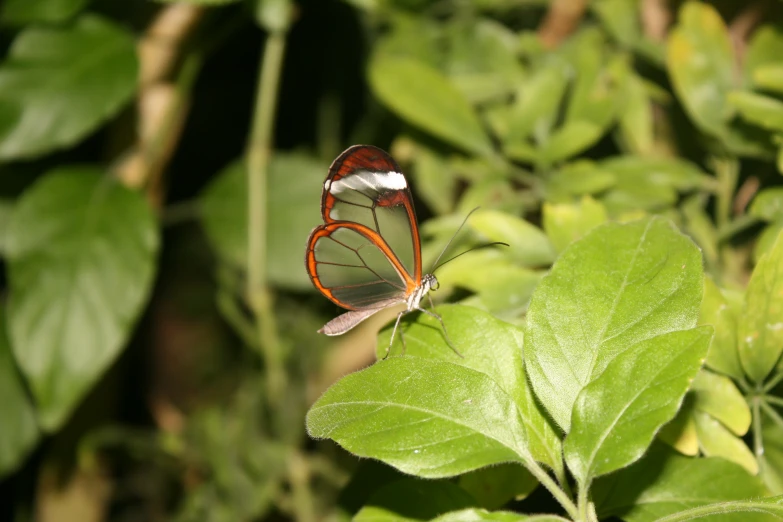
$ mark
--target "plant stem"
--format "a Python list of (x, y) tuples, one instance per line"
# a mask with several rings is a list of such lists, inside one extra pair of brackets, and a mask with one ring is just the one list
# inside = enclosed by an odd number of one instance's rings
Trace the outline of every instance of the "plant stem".
[(306, 458), (294, 448), (289, 454), (288, 463), (288, 474), (292, 493), (294, 508), (293, 510), (298, 522), (312, 522), (316, 520), (311, 491), (309, 486), (310, 476), (310, 465)]
[(588, 486), (580, 483), (578, 485), (578, 503), (579, 519), (586, 522), (589, 520), (588, 497)]
[(760, 411), (761, 398), (758, 396), (754, 396), (752, 402), (753, 441), (754, 453), (757, 459), (763, 458), (762, 425)]
[(531, 474), (535, 476), (538, 481), (550, 492), (561, 505), (573, 520), (578, 520), (579, 513), (577, 508), (572, 501), (558, 485), (549, 475), (532, 457), (529, 456), (524, 459), (525, 466)]
[(783, 398), (775, 396), (769, 395), (764, 396), (764, 400), (768, 403), (772, 405), (779, 406), (783, 406)]
[(283, 364), (282, 350), (273, 310), (273, 297), (268, 286), (267, 273), (267, 225), (268, 173), (272, 147), (272, 138), (279, 83), (285, 47), (285, 31), (269, 32), (264, 47), (260, 64), (252, 129), (247, 152), (248, 186), (248, 278), (247, 299), (256, 319), (261, 348), (267, 373), (267, 394), (271, 404), (276, 404), (286, 387), (286, 376)]
[(783, 380), (783, 372), (779, 372), (778, 374), (766, 383), (763, 387), (763, 392), (766, 393), (770, 392), (776, 386)]

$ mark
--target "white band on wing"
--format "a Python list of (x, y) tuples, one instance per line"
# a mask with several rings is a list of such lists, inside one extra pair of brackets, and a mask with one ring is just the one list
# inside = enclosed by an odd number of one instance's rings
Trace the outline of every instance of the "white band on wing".
[(400, 173), (392, 171), (384, 172), (374, 172), (365, 170), (356, 172), (334, 181), (330, 180), (326, 180), (323, 188), (333, 194), (337, 194), (348, 189), (360, 191), (363, 189), (369, 188), (377, 192), (392, 190), (402, 190), (407, 188), (407, 184), (404, 176)]

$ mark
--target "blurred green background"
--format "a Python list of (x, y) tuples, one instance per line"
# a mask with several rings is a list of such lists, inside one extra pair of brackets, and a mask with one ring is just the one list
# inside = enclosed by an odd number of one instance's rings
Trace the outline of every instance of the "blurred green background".
[[(778, 0), (694, 2), (655, 0), (189, 0), (175, 1), (5, 0), (0, 7), (0, 251), (3, 265), (3, 329), (0, 341), (0, 483), (2, 520), (200, 520), (231, 521), (346, 518), (396, 472), (379, 464), (361, 463), (331, 443), (309, 441), (302, 422), (308, 407), (335, 379), (374, 361), (376, 332), (391, 316), (377, 317), (342, 338), (321, 337), (316, 330), (341, 311), (313, 289), (302, 264), (306, 238), (319, 221), (320, 192), (329, 164), (346, 146), (364, 142), (389, 150), (410, 178), (424, 240), (425, 267), (435, 258), (470, 209), (481, 206), (451, 248), (456, 252), (489, 241), (507, 241), (511, 248), (478, 250), (443, 268), (438, 299), (478, 306), (507, 321), (522, 324), (530, 295), (559, 252), (599, 223), (656, 214), (670, 218), (702, 248), (706, 272), (729, 297), (745, 287), (753, 266), (783, 228), (783, 4)], [(781, 493), (783, 465), (762, 476), (771, 491)], [(745, 452), (728, 456), (753, 471)], [(523, 494), (501, 491), (498, 505)]]

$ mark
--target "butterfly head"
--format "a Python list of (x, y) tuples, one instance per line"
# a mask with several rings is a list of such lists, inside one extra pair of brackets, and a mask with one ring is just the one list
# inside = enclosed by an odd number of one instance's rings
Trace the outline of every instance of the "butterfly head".
[(425, 274), (422, 278), (422, 282), (421, 286), (425, 289), (424, 292), (425, 293), (430, 290), (437, 291), (439, 287), (439, 283), (437, 279), (434, 274)]

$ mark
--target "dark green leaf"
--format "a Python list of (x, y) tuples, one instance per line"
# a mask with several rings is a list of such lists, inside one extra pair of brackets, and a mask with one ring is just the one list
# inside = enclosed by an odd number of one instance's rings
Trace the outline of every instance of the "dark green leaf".
[(181, 3), (199, 5), (221, 5), (239, 2), (240, 0), (154, 0), (162, 3)]
[(523, 467), (513, 464), (500, 464), (500, 465), (484, 468), (462, 475), (459, 479), (458, 484), (475, 498), (481, 506), (487, 509), (498, 509), (513, 499), (521, 500), (531, 493), (538, 485), (538, 481)]
[(8, 231), (7, 252), (11, 293), (8, 308), (9, 331), (14, 353), (35, 397), (41, 426), (47, 431), (56, 430), (68, 417), (74, 407), (120, 353), (147, 298), (152, 284), (159, 241), (157, 228), (151, 210), (142, 196), (125, 188), (99, 171), (89, 168), (69, 168), (50, 173), (28, 190), (18, 202)]
[(779, 234), (771, 250), (762, 256), (754, 270), (746, 294), (745, 303), (739, 323), (739, 356), (746, 374), (756, 383), (762, 382), (774, 367), (783, 351), (783, 234)]
[(16, 38), (6, 59), (0, 68), (0, 158), (6, 159), (31, 157), (74, 144), (112, 116), (130, 100), (137, 88), (137, 64), (135, 44), (131, 35), (114, 24), (94, 16), (83, 16), (70, 26), (62, 28), (28, 28)]
[(426, 64), (409, 58), (394, 57), (383, 54), (375, 54), (369, 65), (369, 81), (376, 96), (384, 103), (403, 118), (451, 144), (478, 155), (492, 155), (492, 146), (490, 140), (477, 115), (466, 99), (440, 72)]
[(575, 401), (571, 422), (571, 429), (564, 442), (564, 453), (569, 468), (580, 484), (589, 484), (594, 477), (606, 474), (631, 464), (643, 455), (658, 430), (675, 415), (692, 380), (698, 372), (707, 350), (712, 331), (711, 327), (699, 327), (689, 330), (666, 333), (628, 346), (608, 364), (603, 372), (583, 388)]
[(91, 0), (37, 0), (33, 2), (26, 0), (5, 0), (0, 11), (0, 21), (5, 24), (16, 25), (26, 25), (34, 23), (56, 23), (65, 21), (80, 12)]
[(524, 421), (513, 399), (485, 374), (454, 363), (406, 355), (381, 361), (368, 368), (345, 377), (330, 388), (309, 410), (306, 421), (309, 434), (316, 438), (330, 438), (357, 456), (379, 459), (409, 474), (432, 478), (452, 476), (493, 464), (504, 462), (523, 462), (531, 458), (527, 445)]
[(567, 433), (570, 429), (572, 408), (583, 388), (599, 376), (617, 355), (632, 346), (666, 333), (695, 326), (702, 293), (702, 277), (701, 256), (694, 244), (663, 219), (648, 219), (623, 225), (611, 224), (600, 226), (565, 250), (534, 293), (527, 316), (528, 331), (525, 340), (525, 352), (528, 374), (537, 396), (553, 418)]
[(513, 512), (501, 511), (494, 511), (490, 512), (482, 509), (477, 509), (466, 509), (445, 514), (432, 520), (435, 522), (515, 522), (519, 521), (532, 522), (567, 522), (567, 520), (557, 516), (551, 515), (544, 515), (528, 516)]
[[(268, 276), (275, 284), (289, 288), (310, 289), (312, 285), (303, 264), (305, 241), (313, 227), (321, 223), (319, 207), (322, 182), (326, 175), (327, 167), (308, 156), (298, 153), (276, 153), (270, 163), (268, 184), (269, 188), (268, 207), (269, 225), (267, 250)], [(247, 262), (247, 200), (246, 171), (241, 163), (233, 163), (221, 172), (204, 191), (201, 197), (203, 224), (208, 237), (219, 254), (228, 261), (240, 267), (245, 267)]]
[(380, 522), (427, 521), (445, 513), (475, 506), (476, 502), (470, 494), (455, 484), (445, 481), (418, 480), (413, 478), (409, 478), (394, 482), (383, 487), (373, 494), (367, 503), (352, 519), (356, 522)]
[(0, 395), (3, 401), (3, 427), (0, 431), (0, 479), (15, 470), (24, 460), (39, 438), (39, 432), (36, 419), (36, 414), (20, 376), (8, 341), (5, 323), (5, 314), (0, 315)]
[[(642, 460), (634, 465), (597, 481), (593, 489), (593, 497), (599, 517), (617, 516), (628, 522), (650, 522), (687, 509), (714, 503), (733, 500), (758, 498), (768, 494), (761, 482), (738, 465), (719, 458), (690, 458), (681, 456), (661, 444), (656, 444)], [(768, 515), (745, 513), (723, 515), (719, 520), (727, 522), (764, 521), (773, 520)]]

